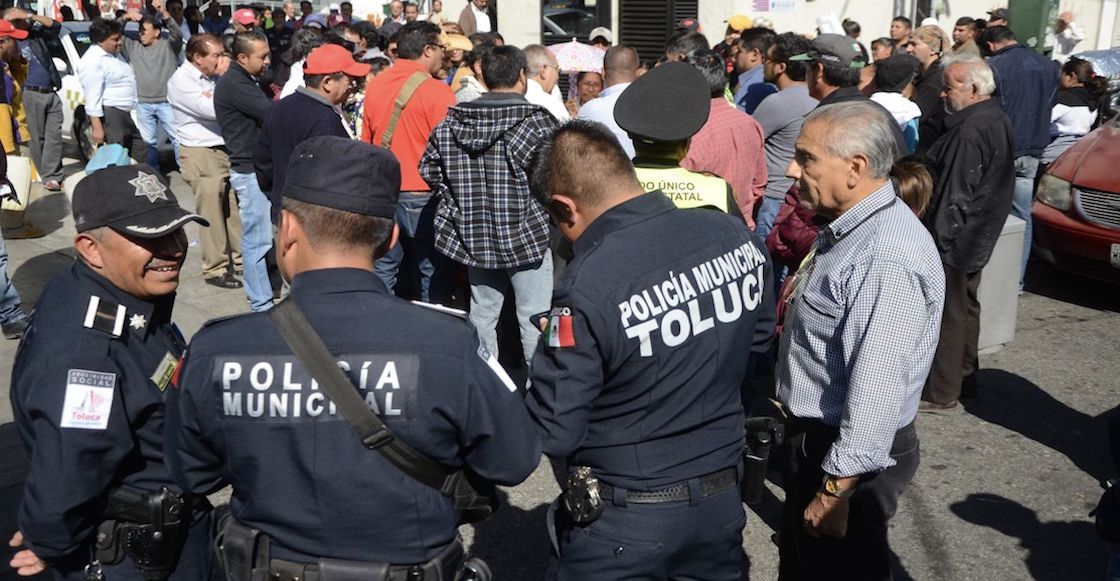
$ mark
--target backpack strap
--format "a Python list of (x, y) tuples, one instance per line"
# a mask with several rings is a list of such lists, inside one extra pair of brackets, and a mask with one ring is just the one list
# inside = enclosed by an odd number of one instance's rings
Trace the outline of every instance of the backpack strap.
[(417, 71), (411, 75), (403, 85), (394, 102), (392, 114), (386, 127), (381, 136), (381, 146), (387, 149), (390, 148), (394, 134), (402, 113), (404, 109), (416, 91), (424, 81), (432, 78), (428, 73)]

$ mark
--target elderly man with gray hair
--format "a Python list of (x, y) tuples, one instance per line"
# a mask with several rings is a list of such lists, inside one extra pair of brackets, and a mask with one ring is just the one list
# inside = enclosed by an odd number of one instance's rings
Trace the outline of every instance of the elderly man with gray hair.
[(897, 197), (890, 175), (898, 152), (891, 122), (873, 102), (855, 101), (818, 107), (806, 117), (786, 176), (796, 180), (802, 205), (827, 219), (789, 297), (776, 374), (776, 393), (786, 413), (790, 452), (785, 472), (786, 498), (780, 535), (780, 579), (888, 579), (890, 575), (887, 523), (896, 511), (898, 499), (918, 470), (919, 450), (914, 421), (938, 336), (945, 289), (944, 277), (934, 241), (910, 208)]
[(560, 72), (557, 60), (550, 50), (541, 45), (528, 45), (523, 49), (527, 62), (527, 84), (525, 99), (532, 104), (538, 105), (548, 110), (560, 124), (569, 121), (571, 117), (557, 88)]
[(978, 347), (980, 306), (977, 295), (982, 269), (987, 264), (1012, 205), (1015, 182), (1015, 145), (1012, 123), (992, 95), (996, 88), (992, 70), (980, 57), (968, 54), (956, 54), (943, 59), (944, 90), (946, 111), (945, 132), (927, 152), (935, 177), (933, 198), (924, 218), (941, 254), (946, 280), (945, 310), (939, 342), (927, 384), (923, 393), (922, 411), (938, 413), (957, 410), (960, 396), (974, 395), (976, 391), (975, 372), (978, 366)]

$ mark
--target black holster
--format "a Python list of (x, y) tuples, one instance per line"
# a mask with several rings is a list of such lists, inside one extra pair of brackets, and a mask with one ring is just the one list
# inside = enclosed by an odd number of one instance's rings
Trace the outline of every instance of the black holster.
[(227, 581), (266, 581), (269, 576), (270, 548), (270, 538), (260, 530), (243, 525), (232, 516), (227, 506), (220, 506), (215, 521), (216, 532), (215, 537), (216, 556)]
[(764, 483), (766, 478), (771, 450), (782, 444), (785, 434), (785, 426), (781, 420), (766, 416), (747, 418), (746, 423), (746, 444), (743, 451), (743, 476), (740, 482), (741, 501), (752, 506), (760, 502), (765, 487)]
[(98, 528), (96, 543), (96, 557), (103, 565), (120, 563), (126, 555), (148, 581), (165, 581), (176, 566), (187, 536), (195, 503), (193, 498), (177, 494), (164, 487), (157, 491), (148, 491), (122, 485), (110, 491), (103, 515), (105, 519)]

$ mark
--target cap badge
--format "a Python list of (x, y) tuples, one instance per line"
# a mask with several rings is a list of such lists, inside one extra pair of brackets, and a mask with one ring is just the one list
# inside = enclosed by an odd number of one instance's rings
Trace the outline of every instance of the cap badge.
[(143, 328), (147, 323), (145, 317), (141, 314), (136, 313), (131, 316), (129, 324), (131, 328), (139, 330)]
[(166, 194), (167, 187), (161, 183), (155, 175), (139, 172), (137, 177), (128, 181), (135, 187), (135, 196), (140, 197), (146, 197), (150, 203), (155, 203), (157, 199), (169, 200)]

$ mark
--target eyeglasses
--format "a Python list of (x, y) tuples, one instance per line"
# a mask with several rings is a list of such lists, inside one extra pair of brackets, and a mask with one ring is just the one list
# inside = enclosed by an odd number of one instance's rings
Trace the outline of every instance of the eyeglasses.
[(447, 47), (446, 46), (442, 44), (432, 43), (428, 43), (427, 47), (428, 46), (432, 46), (437, 48), (441, 50), (442, 51), (446, 51)]

